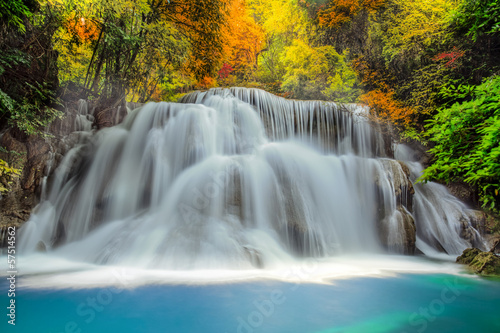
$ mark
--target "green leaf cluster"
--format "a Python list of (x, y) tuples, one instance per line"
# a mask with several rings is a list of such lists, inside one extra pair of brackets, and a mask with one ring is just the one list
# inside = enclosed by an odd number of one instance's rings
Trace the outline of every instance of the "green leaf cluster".
[(457, 87), (452, 85), (443, 90), (443, 96), (457, 100), (454, 104), (440, 110), (427, 126), (427, 135), (437, 144), (429, 151), (435, 155), (435, 162), (423, 172), (422, 180), (436, 180), (444, 182), (457, 181), (463, 181), (477, 187), (484, 207), (496, 211), (500, 211), (500, 76), (493, 76), (477, 86), (461, 85)]
[(14, 1), (9, 0), (0, 4), (3, 17), (5, 17), (5, 5), (20, 9), (16, 12), (22, 17), (23, 29), (0, 29), (0, 40), (2, 51), (0, 55), (0, 127), (8, 126), (14, 127), (28, 135), (39, 134), (46, 136), (44, 129), (56, 118), (61, 117), (62, 113), (50, 107), (57, 103), (56, 94), (58, 83), (55, 61), (57, 57), (52, 48), (52, 36), (59, 23), (57, 17), (50, 11), (43, 7), (36, 1), (19, 1), (22, 5), (18, 4)]
[(2, 0), (0, 3), (0, 19), (7, 24), (16, 28), (20, 31), (24, 33), (26, 29), (23, 19), (31, 17), (32, 14), (25, 2), (21, 0)]
[(496, 32), (500, 32), (500, 1), (496, 0), (464, 0), (455, 14), (453, 18), (453, 22), (456, 30), (460, 33), (464, 33), (469, 36), (476, 40), (480, 34), (491, 34)]
[[(0, 89), (0, 116), (8, 118), (8, 124), (19, 129), (28, 135), (39, 135), (46, 137), (45, 127), (57, 118), (62, 118), (63, 113), (47, 105), (56, 102), (55, 93), (50, 85), (46, 82), (35, 82), (32, 83), (25, 82), (22, 90), (22, 94), (15, 96), (9, 94)], [(16, 52), (12, 54), (7, 53), (5, 56), (0, 56), (0, 76), (4, 71), (3, 65), (10, 68), (19, 65), (25, 65), (29, 64), (27, 55)]]

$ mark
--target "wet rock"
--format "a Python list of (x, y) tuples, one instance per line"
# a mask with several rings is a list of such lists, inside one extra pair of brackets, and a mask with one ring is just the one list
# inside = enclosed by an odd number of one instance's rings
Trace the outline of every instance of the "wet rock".
[(21, 190), (10, 191), (6, 196), (5, 194), (0, 201), (0, 228), (10, 226), (14, 226), (18, 227), (22, 225), (29, 218), (31, 209), (33, 208), (36, 202), (35, 195), (31, 193), (27, 193)]
[(127, 109), (131, 111), (141, 107), (145, 105), (145, 103), (133, 102), (127, 102), (126, 105)]
[(497, 236), (492, 237), (491, 241), (490, 252), (496, 254), (500, 254), (500, 236), (497, 235)]
[(488, 216), (486, 213), (478, 210), (469, 210), (466, 212), (469, 219), (472, 227), (476, 229), (483, 235), (485, 234), (486, 230), (486, 224)]
[[(38, 202), (41, 192), (41, 186), (45, 176), (49, 176), (58, 166), (67, 152), (75, 145), (89, 140), (91, 132), (74, 132), (79, 129), (77, 117), (86, 117), (89, 121), (94, 118), (89, 113), (91, 107), (81, 100), (75, 99), (71, 101), (65, 101), (64, 116), (60, 119), (56, 119), (44, 132), (49, 135), (44, 138), (37, 136), (28, 136), (15, 129), (8, 129), (0, 138), (0, 145), (8, 151), (17, 152), (8, 154), (0, 152), (0, 158), (21, 169), (23, 174), (11, 183), (9, 192), (0, 197), (0, 232), (11, 226), (19, 227), (29, 219), (29, 214)], [(111, 112), (107, 117), (101, 117), (99, 121), (113, 125), (123, 120), (126, 113)], [(46, 183), (50, 186), (51, 176)]]
[(46, 252), (47, 250), (47, 248), (44, 242), (40, 241), (39, 241), (36, 247), (36, 250), (39, 252)]
[(409, 156), (410, 160), (419, 162), (421, 164), (425, 167), (429, 166), (431, 164), (433, 156), (428, 152), (428, 147), (422, 145), (419, 141), (415, 140), (411, 140), (406, 142), (404, 144), (412, 149), (408, 151), (412, 154)]
[(35, 193), (34, 192), (39, 189), (44, 173), (45, 166), (50, 157), (51, 146), (48, 142), (38, 137), (31, 137), (26, 144), (27, 150), (27, 162), (24, 167), (22, 181), (22, 188), (27, 191)]
[(226, 173), (224, 178), (225, 190), (224, 192), (225, 196), (225, 204), (226, 214), (230, 214), (236, 216), (241, 220), (244, 220), (242, 205), (242, 198), (243, 194), (242, 191), (241, 176), (240, 171), (237, 167), (233, 167)]
[[(410, 180), (410, 170), (403, 162), (389, 159), (381, 159), (387, 179), (392, 183), (394, 190), (394, 194), (396, 197), (396, 204), (404, 206), (409, 212), (413, 211), (413, 196), (415, 192), (412, 182)], [(375, 175), (375, 183), (379, 192), (383, 191), (380, 177), (382, 175)]]
[[(15, 131), (13, 129), (9, 129), (2, 135), (0, 141), (0, 145), (6, 149), (8, 151), (13, 151), (18, 152), (19, 156), (23, 156), (26, 152), (26, 148), (24, 142), (25, 141), (19, 141), (24, 138), (18, 138), (19, 135), (16, 135)], [(0, 153), (0, 157), (1, 155), (4, 160), (8, 158), (7, 157), (5, 153)]]
[(34, 195), (25, 194), (22, 190), (18, 190), (10, 192), (0, 200), (0, 253), (2, 253), (1, 249), (7, 247), (8, 231), (9, 227), (15, 227), (17, 232), (20, 227), (29, 219), (31, 209), (34, 205), (35, 201)]
[(413, 210), (413, 196), (415, 192), (412, 182), (410, 180), (410, 169), (406, 164), (400, 161), (388, 159), (380, 159), (383, 168), (378, 170), (375, 174), (375, 192), (377, 196), (378, 208), (378, 227), (380, 239), (383, 246), (390, 252), (405, 254), (415, 254), (416, 230), (414, 218), (411, 213)]
[(476, 248), (469, 248), (464, 250), (463, 254), (457, 258), (457, 263), (465, 264), (474, 272), (481, 275), (496, 276), (500, 276), (500, 257), (490, 252), (484, 252)]
[[(278, 177), (279, 188), (277, 188), (274, 197), (276, 201), (273, 205), (276, 209), (276, 228), (284, 243), (287, 244), (288, 248), (298, 256), (320, 256), (325, 252), (319, 240), (320, 238), (313, 229), (308, 226), (308, 218), (314, 217), (314, 212), (309, 211), (304, 201), (301, 189), (304, 185), (287, 173), (279, 170), (275, 173)], [(284, 207), (281, 210), (277, 207)]]
[(379, 234), (382, 245), (388, 250), (396, 253), (414, 255), (416, 250), (416, 228), (414, 218), (403, 206), (399, 206), (392, 216), (384, 218), (379, 224)]
[(482, 251), (476, 248), (469, 248), (465, 250), (464, 250), (462, 254), (458, 257), (457, 258), (456, 262), (459, 263), (467, 265), (471, 263), (478, 254), (482, 253)]
[(108, 107), (97, 107), (95, 112), (95, 116), (94, 125), (99, 129), (107, 127), (111, 127), (121, 123), (127, 114), (127, 110), (125, 106), (121, 105), (112, 105)]
[(484, 212), (473, 210), (467, 210), (466, 215), (462, 215), (457, 218), (461, 224), (460, 237), (466, 240), (474, 247), (478, 248), (485, 249), (485, 245), (482, 237), (485, 233), (486, 222), (487, 216)]
[(257, 250), (248, 246), (243, 246), (246, 255), (248, 259), (252, 264), (254, 267), (259, 268), (263, 268), (264, 266), (261, 257), (261, 253)]
[(471, 186), (465, 183), (461, 182), (452, 182), (445, 185), (451, 194), (469, 205), (478, 207), (479, 205), (478, 198), (477, 194)]

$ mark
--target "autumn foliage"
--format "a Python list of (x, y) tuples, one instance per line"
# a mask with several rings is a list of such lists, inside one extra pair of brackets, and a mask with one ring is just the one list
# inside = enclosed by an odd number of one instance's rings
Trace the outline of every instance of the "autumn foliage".
[(224, 63), (222, 67), (218, 72), (219, 77), (220, 79), (224, 79), (228, 78), (228, 77), (233, 70), (233, 68), (229, 65), (226, 63)]
[(213, 78), (209, 76), (206, 76), (204, 77), (198, 81), (197, 86), (202, 89), (208, 89), (212, 88), (216, 86), (216, 80)]
[(222, 29), (223, 40), (225, 40), (223, 52), (227, 65), (231, 67), (231, 72), (243, 76), (248, 72), (254, 70), (257, 64), (257, 58), (263, 46), (265, 38), (263, 29), (256, 23), (247, 6), (245, 0), (232, 0), (229, 7), (226, 25)]
[(432, 59), (436, 61), (444, 60), (448, 60), (445, 64), (446, 67), (456, 67), (457, 65), (457, 60), (464, 56), (465, 52), (458, 49), (459, 48), (453, 47), (453, 49), (449, 52), (444, 52), (437, 55)]
[(411, 125), (415, 118), (416, 114), (415, 109), (407, 106), (396, 98), (396, 92), (390, 85), (387, 79), (387, 75), (370, 67), (367, 63), (360, 58), (353, 61), (353, 66), (360, 76), (364, 85), (369, 88), (367, 92), (360, 96), (360, 101), (368, 105), (372, 114), (381, 120), (391, 123), (404, 129)]
[(79, 38), (82, 41), (86, 42), (98, 39), (99, 29), (92, 21), (82, 18), (70, 18), (65, 24), (67, 31), (72, 35)]
[(321, 26), (333, 28), (337, 28), (349, 21), (363, 10), (373, 12), (383, 6), (386, 0), (338, 0), (334, 1), (331, 1), (326, 9), (321, 9), (318, 13), (318, 19)]
[(376, 89), (368, 92), (368, 93), (361, 95), (360, 100), (369, 106), (372, 113), (382, 120), (388, 121), (396, 125), (402, 126), (403, 128), (411, 124), (414, 114), (414, 110), (411, 108), (406, 106), (395, 98), (395, 90), (388, 88), (390, 89)]

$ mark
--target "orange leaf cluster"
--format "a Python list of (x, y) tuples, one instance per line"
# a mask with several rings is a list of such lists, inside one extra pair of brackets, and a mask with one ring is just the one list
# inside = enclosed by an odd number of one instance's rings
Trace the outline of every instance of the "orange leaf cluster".
[(217, 86), (216, 81), (213, 77), (207, 76), (206, 76), (201, 79), (200, 79), (196, 85), (197, 88), (205, 89), (209, 89)]
[(360, 102), (367, 104), (370, 108), (371, 113), (381, 120), (390, 122), (398, 126), (406, 127), (408, 125), (412, 122), (416, 114), (416, 110), (410, 107), (405, 106), (403, 103), (395, 98), (395, 92), (387, 82), (386, 75), (384, 75), (378, 71), (371, 68), (366, 61), (361, 58), (358, 58), (352, 61), (353, 67), (362, 79), (362, 84), (371, 89), (370, 91), (360, 97)]
[(217, 68), (224, 62), (224, 52), (223, 48), (224, 36), (224, 23), (227, 18), (227, 9), (230, 5), (232, 0), (207, 0), (201, 1), (179, 0), (177, 1), (159, 1), (157, 10), (162, 9), (166, 16), (165, 18), (179, 28), (188, 38), (191, 42), (191, 55), (186, 65), (189, 70), (194, 74), (197, 79), (202, 80), (206, 76), (214, 75)]
[(394, 91), (391, 89), (387, 91), (383, 91), (380, 89), (375, 89), (365, 94), (360, 97), (361, 102), (367, 104), (370, 108), (371, 113), (375, 115), (382, 120), (389, 121), (396, 125), (405, 127), (411, 123), (415, 114), (415, 110), (412, 108), (404, 106), (403, 103), (394, 98)]
[(78, 36), (80, 40), (85, 42), (95, 40), (98, 38), (99, 29), (93, 22), (82, 17), (78, 19), (74, 18), (68, 20), (65, 24), (66, 29), (74, 36)]
[(383, 71), (378, 70), (370, 67), (370, 66), (361, 56), (354, 59), (351, 63), (353, 68), (358, 74), (361, 79), (361, 83), (366, 87), (371, 90), (376, 89), (380, 89), (383, 91), (389, 91), (390, 87), (387, 82), (388, 78), (388, 74)]
[(225, 41), (224, 52), (229, 66), (237, 73), (243, 73), (255, 67), (257, 63), (257, 58), (262, 48), (265, 37), (264, 31), (255, 21), (247, 7), (245, 0), (232, 0), (229, 10), (228, 20), (226, 25), (222, 31), (223, 37)]
[(373, 12), (377, 10), (382, 6), (383, 6), (386, 0), (332, 0), (327, 8), (323, 9), (318, 12), (318, 19), (321, 26), (333, 28), (337, 28), (349, 21), (363, 10), (368, 10), (369, 12)]

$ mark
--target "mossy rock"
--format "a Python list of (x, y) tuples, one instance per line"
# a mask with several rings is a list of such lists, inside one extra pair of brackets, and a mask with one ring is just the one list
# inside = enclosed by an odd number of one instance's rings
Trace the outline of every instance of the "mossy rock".
[(457, 262), (459, 263), (468, 265), (471, 270), (478, 274), (492, 276), (500, 276), (500, 257), (490, 252), (482, 252), (481, 250), (474, 248), (469, 248), (464, 250), (463, 254), (457, 258)]
[(467, 248), (467, 249), (463, 251), (462, 255), (457, 258), (456, 262), (459, 263), (467, 265), (469, 265), (474, 259), (478, 254), (482, 253), (482, 251), (476, 248)]

